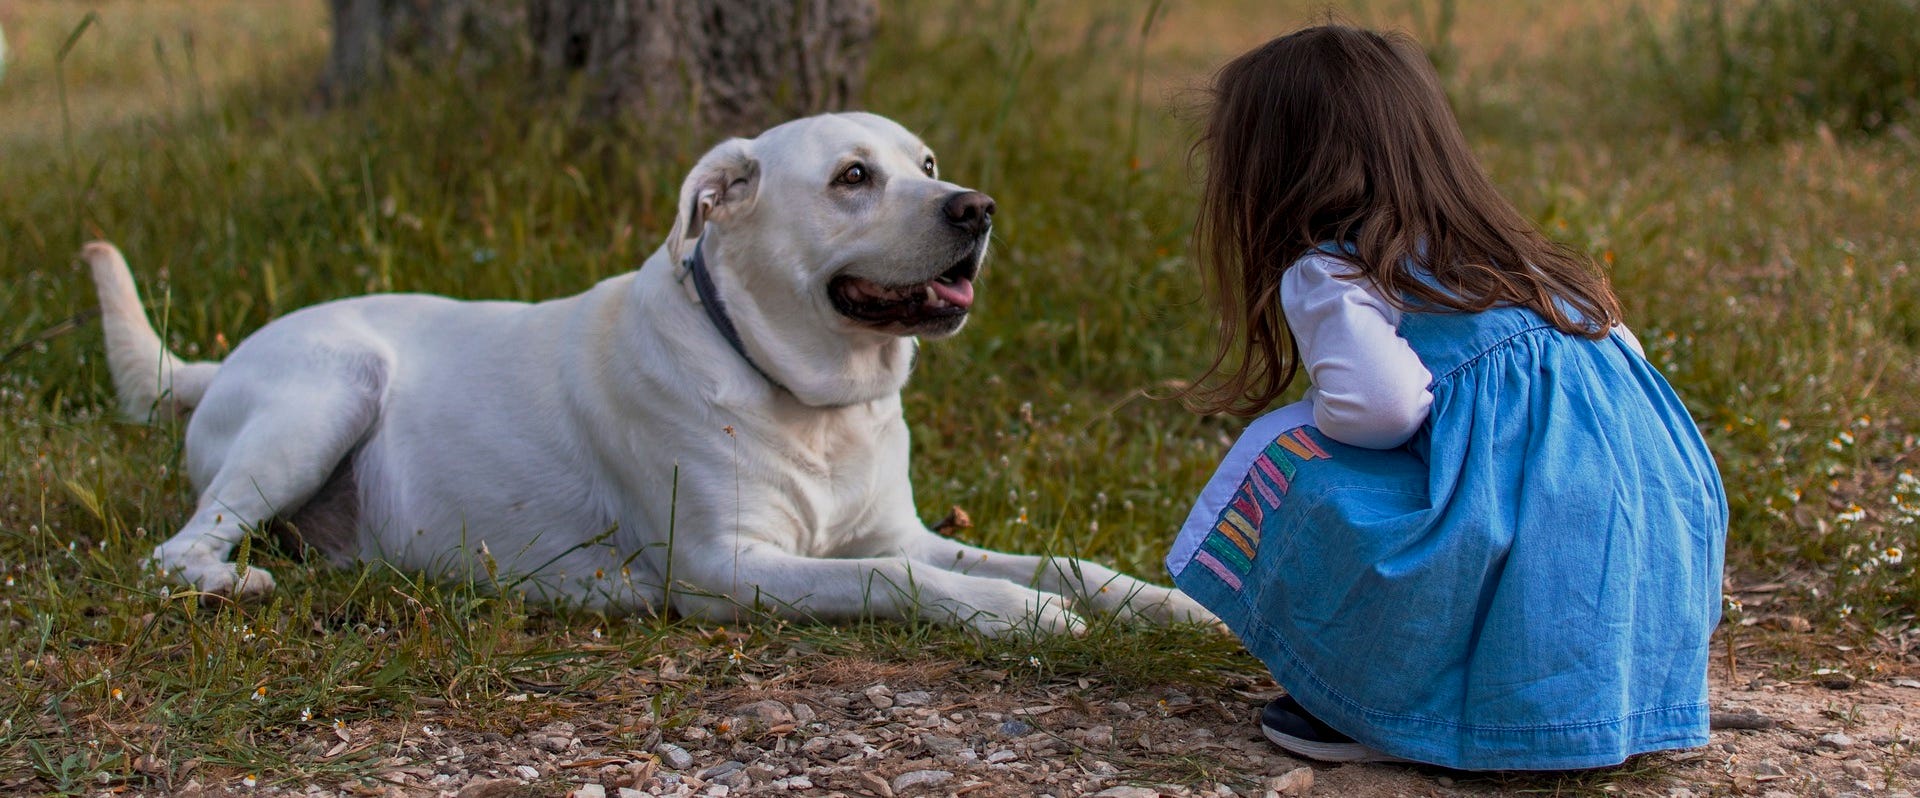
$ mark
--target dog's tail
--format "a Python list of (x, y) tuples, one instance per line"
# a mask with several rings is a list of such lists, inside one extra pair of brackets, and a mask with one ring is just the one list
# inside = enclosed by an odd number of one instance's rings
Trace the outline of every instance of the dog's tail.
[(89, 264), (100, 298), (107, 358), (123, 415), (133, 421), (146, 421), (179, 417), (198, 404), (219, 367), (219, 362), (185, 361), (167, 349), (147, 317), (130, 270), (123, 256), (112, 244), (97, 241), (85, 245), (80, 256)]

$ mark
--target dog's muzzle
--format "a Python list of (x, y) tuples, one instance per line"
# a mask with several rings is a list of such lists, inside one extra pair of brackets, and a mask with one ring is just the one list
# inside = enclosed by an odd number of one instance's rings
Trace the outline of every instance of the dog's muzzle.
[(902, 284), (889, 284), (851, 274), (841, 274), (829, 282), (829, 297), (836, 312), (856, 322), (904, 334), (945, 334), (957, 330), (971, 309), (975, 296), (973, 281), (978, 275), (996, 203), (989, 196), (976, 191), (960, 191), (948, 197), (941, 208), (944, 221), (967, 238), (968, 247), (953, 265), (928, 280)]

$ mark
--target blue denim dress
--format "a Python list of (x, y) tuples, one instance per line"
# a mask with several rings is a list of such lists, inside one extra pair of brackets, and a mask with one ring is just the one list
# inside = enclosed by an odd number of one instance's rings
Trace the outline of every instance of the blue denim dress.
[(1367, 746), (1408, 759), (1461, 769), (1575, 769), (1615, 764), (1636, 753), (1706, 744), (1708, 641), (1718, 621), (1727, 509), (1717, 467), (1684, 406), (1660, 374), (1616, 335), (1597, 341), (1561, 333), (1531, 310), (1509, 307), (1478, 313), (1405, 313), (1398, 329), (1434, 376), (1431, 416), (1406, 446), (1385, 451), (1346, 446), (1319, 433), (1303, 403), (1258, 418), (1245, 432), (1202, 493), (1167, 561), (1178, 586), (1220, 616), (1306, 710)]

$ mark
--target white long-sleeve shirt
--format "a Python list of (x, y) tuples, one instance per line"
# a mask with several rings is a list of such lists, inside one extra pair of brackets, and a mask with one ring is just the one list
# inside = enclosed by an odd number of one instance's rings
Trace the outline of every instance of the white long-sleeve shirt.
[[(1281, 305), (1311, 385), (1305, 397), (1311, 402), (1315, 427), (1325, 434), (1347, 445), (1378, 449), (1391, 448), (1406, 442), (1426, 420), (1432, 401), (1432, 375), (1397, 329), (1403, 312), (1386, 301), (1369, 280), (1342, 278), (1357, 273), (1350, 265), (1317, 252), (1301, 259), (1281, 277)], [(1623, 325), (1613, 329), (1636, 353), (1642, 350), (1637, 338)]]
[(1356, 273), (1351, 267), (1329, 256), (1311, 253), (1285, 272), (1281, 281), (1281, 306), (1311, 384), (1306, 397), (1312, 404), (1315, 427), (1325, 434), (1348, 445), (1378, 449), (1391, 448), (1406, 442), (1425, 420), (1433, 397), (1427, 389), (1433, 377), (1404, 338), (1397, 331), (1402, 311), (1386, 302), (1369, 280), (1341, 278)]

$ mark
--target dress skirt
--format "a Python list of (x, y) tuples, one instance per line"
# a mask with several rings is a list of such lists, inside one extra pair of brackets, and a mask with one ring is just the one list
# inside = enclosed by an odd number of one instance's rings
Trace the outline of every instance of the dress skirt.
[(1687, 411), (1663, 378), (1618, 336), (1595, 340), (1564, 334), (1527, 309), (1502, 308), (1480, 313), (1405, 313), (1399, 329), (1435, 376), (1429, 420), (1407, 445), (1385, 451), (1347, 446), (1319, 433), (1304, 402), (1274, 411), (1249, 426), (1204, 490), (1167, 560), (1178, 586), (1220, 616), (1307, 710), (1360, 743), (1399, 757), (1460, 769), (1571, 769), (1613, 765), (1637, 753), (1706, 743), (1708, 640), (1718, 621), (1727, 508), (1718, 471)]

